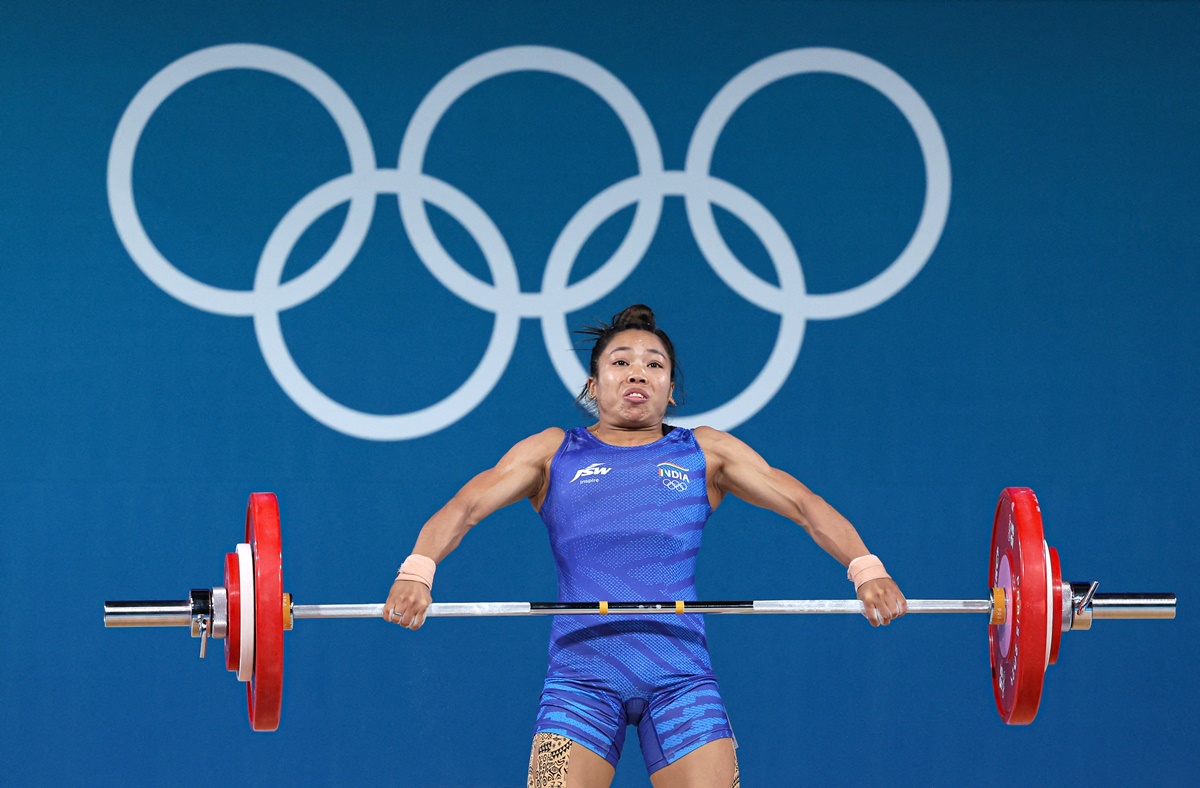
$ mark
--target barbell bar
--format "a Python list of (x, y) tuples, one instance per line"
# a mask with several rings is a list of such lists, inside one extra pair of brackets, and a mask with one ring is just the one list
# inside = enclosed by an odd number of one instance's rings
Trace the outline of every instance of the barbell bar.
[[(1046, 544), (1039, 502), (1030, 488), (1009, 487), (1002, 490), (994, 518), (989, 567), (989, 597), (984, 599), (908, 599), (909, 614), (987, 614), (993, 687), (998, 713), (1006, 724), (1029, 724), (1038, 712), (1047, 667), (1057, 661), (1062, 632), (1089, 629), (1096, 619), (1174, 619), (1177, 604), (1174, 593), (1097, 593), (1098, 583), (1063, 583), (1057, 550)], [(297, 604), (282, 589), (282, 549), (278, 501), (273, 493), (252, 493), (247, 506), (246, 541), (226, 555), (224, 586), (192, 590), (187, 600), (107, 601), (104, 605), (105, 627), (187, 626), (201, 641), (200, 654), (204, 658), (209, 637), (225, 640), (225, 666), (247, 685), (247, 704), (251, 727), (255, 731), (277, 730), (282, 706), (283, 633), (292, 628), (295, 619), (382, 618), (384, 604)], [(550, 615), (809, 614), (863, 614), (863, 604), (856, 600), (604, 601), (564, 602), (433, 602), (426, 611), (427, 618)]]

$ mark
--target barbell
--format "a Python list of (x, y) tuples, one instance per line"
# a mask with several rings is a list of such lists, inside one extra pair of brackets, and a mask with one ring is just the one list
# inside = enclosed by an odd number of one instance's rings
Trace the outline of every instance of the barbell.
[[(908, 613), (972, 613), (988, 615), (992, 681), (997, 710), (1005, 724), (1029, 724), (1038, 713), (1047, 667), (1057, 661), (1062, 633), (1090, 628), (1094, 619), (1174, 619), (1176, 606), (1175, 594), (1097, 594), (1098, 583), (1063, 583), (1058, 551), (1046, 543), (1039, 502), (1031, 489), (1011, 486), (1002, 490), (994, 516), (989, 567), (989, 597), (979, 600), (908, 600)], [(225, 557), (224, 586), (191, 590), (188, 599), (177, 601), (105, 601), (105, 627), (186, 626), (201, 640), (200, 656), (205, 657), (209, 637), (225, 640), (225, 666), (247, 685), (247, 707), (253, 731), (277, 730), (282, 706), (284, 631), (291, 630), (295, 619), (382, 617), (384, 604), (295, 604), (290, 594), (283, 592), (280, 518), (277, 497), (271, 493), (252, 493), (248, 501), (244, 541)], [(850, 600), (674, 601), (431, 603), (426, 617), (720, 613), (735, 614), (863, 614), (862, 602)]]

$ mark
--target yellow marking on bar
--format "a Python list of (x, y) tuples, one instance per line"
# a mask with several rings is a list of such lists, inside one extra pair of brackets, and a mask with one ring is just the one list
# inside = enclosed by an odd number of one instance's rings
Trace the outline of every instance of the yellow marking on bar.
[(604, 615), (608, 614), (608, 601), (599, 601), (600, 610), (600, 614)]
[(678, 614), (683, 614), (684, 610), (684, 601), (680, 600), (676, 600), (675, 605), (675, 612)]

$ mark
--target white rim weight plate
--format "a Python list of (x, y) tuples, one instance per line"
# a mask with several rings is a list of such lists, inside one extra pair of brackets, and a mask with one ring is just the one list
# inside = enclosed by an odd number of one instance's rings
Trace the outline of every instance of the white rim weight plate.
[(238, 681), (249, 682), (253, 674), (255, 650), (255, 598), (253, 561), (250, 545), (246, 543), (240, 543), (236, 546), (239, 568), (240, 592), (240, 654), (237, 675)]

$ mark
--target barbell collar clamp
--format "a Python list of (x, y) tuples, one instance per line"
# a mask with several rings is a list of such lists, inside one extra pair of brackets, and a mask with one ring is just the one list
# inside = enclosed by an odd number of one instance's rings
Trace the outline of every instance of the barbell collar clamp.
[(190, 614), (190, 625), (192, 637), (206, 637), (212, 618), (212, 603), (213, 591), (209, 589), (192, 589), (189, 596)]
[(206, 656), (207, 644), (211, 627), (211, 620), (206, 618), (199, 621), (199, 636), (201, 640), (199, 656), (203, 660)]
[(1099, 581), (1093, 581), (1084, 593), (1083, 596), (1076, 601), (1075, 608), (1076, 612), (1081, 613), (1086, 607), (1090, 606), (1096, 594), (1099, 585)]
[(212, 609), (211, 636), (221, 640), (227, 636), (228, 626), (228, 594), (226, 588), (218, 586), (212, 589)]

